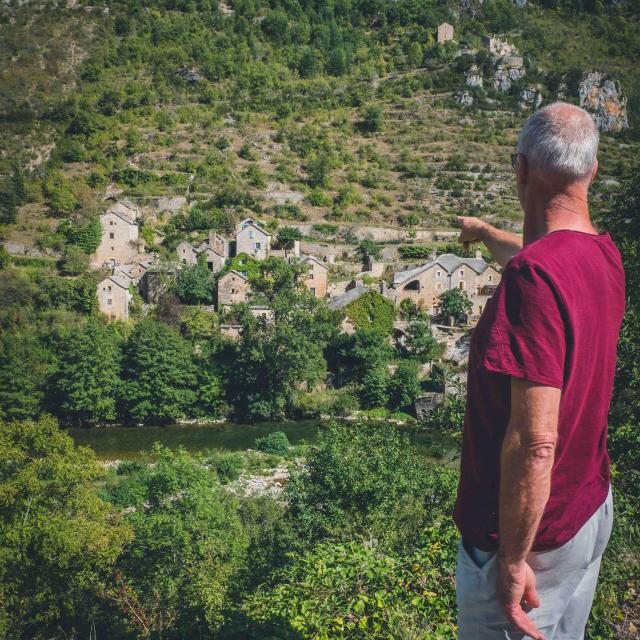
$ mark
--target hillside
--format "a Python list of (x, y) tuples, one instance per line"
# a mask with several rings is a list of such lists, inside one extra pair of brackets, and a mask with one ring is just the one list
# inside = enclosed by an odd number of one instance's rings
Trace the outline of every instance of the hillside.
[[(612, 106), (626, 108), (631, 128), (603, 136), (600, 178), (595, 188), (597, 199), (605, 197), (635, 162), (640, 85), (637, 68), (640, 28), (632, 3), (542, 2), (519, 7), (507, 0), (484, 2), (336, 3), (331, 11), (321, 3), (241, 2), (165, 2), (143, 3), (36, 2), (4, 4), (0, 12), (2, 75), (0, 169), (5, 178), (3, 235), (11, 251), (62, 255), (66, 239), (55, 231), (61, 218), (79, 226), (94, 218), (106, 194), (120, 194), (143, 206), (145, 226), (165, 232), (165, 248), (170, 252), (182, 237), (214, 227), (226, 231), (249, 209), (273, 230), (278, 224), (331, 223), (310, 236), (329, 242), (351, 237), (358, 226), (401, 229), (404, 242), (420, 242), (420, 229), (448, 229), (459, 212), (481, 215), (504, 226), (517, 228), (520, 218), (508, 161), (520, 126), (539, 95), (545, 103), (560, 94), (578, 103), (579, 85), (586, 72), (597, 71), (619, 82), (625, 98)], [(526, 72), (495, 88), (502, 69), (481, 38), (495, 33), (518, 50)], [(436, 25), (446, 20), (455, 26), (455, 41), (436, 44)]]

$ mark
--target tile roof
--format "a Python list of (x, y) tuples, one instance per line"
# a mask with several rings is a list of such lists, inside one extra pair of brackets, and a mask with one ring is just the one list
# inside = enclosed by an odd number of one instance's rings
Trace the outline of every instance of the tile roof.
[(409, 270), (394, 273), (394, 285), (401, 284), (416, 277), (432, 267), (437, 265), (443, 268), (446, 272), (450, 274), (459, 267), (466, 266), (474, 270), (479, 274), (483, 273), (489, 265), (482, 258), (465, 258), (457, 256), (453, 254), (442, 254), (433, 261), (416, 268)]

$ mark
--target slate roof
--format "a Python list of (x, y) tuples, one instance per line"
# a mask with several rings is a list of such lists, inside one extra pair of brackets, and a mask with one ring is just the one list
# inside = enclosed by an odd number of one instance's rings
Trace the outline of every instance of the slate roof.
[(328, 304), (328, 306), (331, 310), (335, 310), (343, 308), (363, 295), (371, 290), (370, 287), (364, 285), (358, 284), (354, 288), (339, 296), (332, 299)]
[(442, 254), (433, 261), (416, 268), (404, 271), (394, 273), (394, 285), (402, 284), (416, 277), (425, 271), (437, 265), (450, 274), (461, 266), (465, 266), (471, 268), (479, 274), (483, 273), (489, 265), (483, 259), (473, 258), (464, 258), (451, 254)]
[(130, 277), (123, 275), (112, 275), (105, 278), (112, 281), (117, 285), (124, 289), (128, 289), (131, 281)]
[(321, 261), (316, 257), (312, 255), (306, 255), (301, 261), (302, 263), (312, 261), (316, 263), (323, 268), (327, 270), (328, 270), (328, 268), (325, 263)]

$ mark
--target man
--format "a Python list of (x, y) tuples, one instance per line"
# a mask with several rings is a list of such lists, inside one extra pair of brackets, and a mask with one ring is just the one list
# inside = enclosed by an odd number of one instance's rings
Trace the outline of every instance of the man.
[(483, 241), (504, 269), (502, 280), (475, 329), (469, 357), (467, 406), (455, 520), (461, 533), (457, 574), (459, 638), (466, 640), (532, 638), (536, 640), (577, 640), (583, 637), (596, 585), (600, 564), (612, 527), (609, 460), (606, 448), (607, 416), (612, 392), (618, 334), (624, 307), (624, 277), (619, 253), (608, 234), (599, 234), (589, 219), (587, 191), (597, 172), (598, 129), (586, 111), (558, 102), (534, 113), (522, 128), (513, 162), (524, 219), (523, 239), (474, 218), (461, 217), (461, 242)]

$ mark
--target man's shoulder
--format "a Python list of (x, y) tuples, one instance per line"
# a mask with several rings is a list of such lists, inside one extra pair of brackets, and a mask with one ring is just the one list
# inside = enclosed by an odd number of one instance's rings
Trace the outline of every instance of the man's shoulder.
[(568, 230), (560, 230), (549, 233), (538, 240), (526, 246), (512, 258), (506, 266), (505, 270), (525, 271), (532, 270), (545, 274), (552, 279), (569, 277), (574, 270), (579, 270), (591, 263), (606, 263), (610, 266), (621, 267), (620, 255), (609, 234), (591, 234)]

